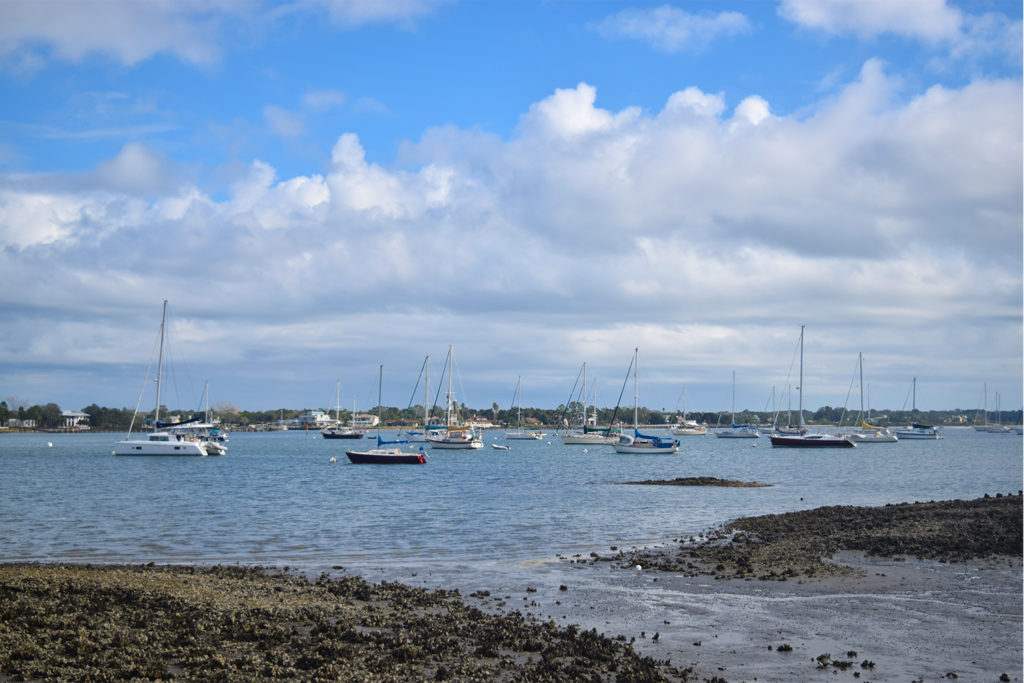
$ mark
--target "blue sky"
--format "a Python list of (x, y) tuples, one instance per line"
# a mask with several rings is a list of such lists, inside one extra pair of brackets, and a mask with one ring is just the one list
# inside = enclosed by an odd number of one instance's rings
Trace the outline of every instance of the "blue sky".
[(634, 346), (641, 352), (641, 403), (673, 410), (684, 386), (690, 410), (728, 409), (731, 372), (737, 371), (737, 406), (759, 410), (785, 385), (801, 323), (807, 325), (806, 400), (810, 406), (857, 404), (848, 394), (858, 352), (863, 352), (873, 408), (903, 408), (914, 375), (918, 377), (918, 408), (978, 407), (986, 384), (1007, 409), (1022, 407), (1022, 278), (1021, 3), (935, 0), (630, 3), (610, 2), (113, 2), (3, 2), (0, 12), (0, 398), (26, 403), (133, 406), (165, 298), (193, 380), (181, 407), (208, 378), (213, 398), (249, 409), (328, 406), (340, 377), (344, 396), (373, 398), (377, 363), (385, 363), (385, 403), (405, 405), (425, 354), (439, 367), (449, 344), (454, 344), (469, 406), (506, 405), (521, 374), (524, 404), (554, 406), (564, 401), (584, 359), (598, 378), (599, 404), (614, 404)]

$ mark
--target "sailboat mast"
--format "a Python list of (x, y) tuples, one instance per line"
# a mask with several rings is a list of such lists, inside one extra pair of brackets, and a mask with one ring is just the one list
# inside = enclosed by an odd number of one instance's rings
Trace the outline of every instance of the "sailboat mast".
[(448, 370), (448, 379), (447, 404), (447, 426), (451, 427), (452, 397), (452, 367), (453, 361), (452, 357), (453, 353), (453, 348), (451, 344), (449, 347)]
[(380, 436), (382, 417), (382, 372), (383, 366), (381, 363), (379, 366), (378, 393), (378, 419), (377, 430), (378, 446), (380, 442)]
[(429, 355), (427, 355), (425, 359), (425, 392), (424, 397), (424, 436), (426, 432), (429, 421), (429, 409), (428, 405), (429, 401)]
[(153, 430), (158, 429), (159, 418), (161, 399), (162, 365), (164, 340), (166, 319), (167, 300), (165, 299), (163, 303), (162, 318), (160, 330), (160, 339), (158, 363), (158, 370), (156, 378), (157, 387), (156, 394), (156, 400)]
[(799, 389), (799, 396), (798, 407), (800, 422), (800, 426), (804, 427), (804, 418), (802, 406), (803, 387), (804, 383), (803, 372), (803, 355), (804, 333), (804, 325), (801, 325), (800, 348), (800, 371), (799, 380), (800, 384)]
[(583, 383), (582, 392), (583, 396), (582, 415), (582, 422), (581, 427), (583, 427), (585, 432), (586, 420), (587, 397), (586, 382), (586, 360), (583, 363)]
[(635, 348), (634, 365), (634, 432), (638, 431), (638, 347)]
[(517, 396), (517, 429), (521, 431), (521, 375), (517, 379), (516, 398)]
[(863, 365), (862, 352), (859, 352), (859, 363), (860, 389), (860, 416), (862, 417), (864, 413), (864, 396), (863, 373)]
[(735, 370), (732, 373), (732, 382), (731, 401), (730, 424), (731, 426), (735, 426)]

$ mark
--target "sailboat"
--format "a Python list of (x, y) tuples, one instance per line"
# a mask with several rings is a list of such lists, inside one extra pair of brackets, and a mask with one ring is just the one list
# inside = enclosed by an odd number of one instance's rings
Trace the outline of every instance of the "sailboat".
[(379, 365), (378, 398), (377, 447), (366, 451), (347, 451), (346, 454), (352, 464), (426, 464), (426, 458), (421, 446), (420, 452), (414, 453), (404, 452), (399, 448), (384, 446), (398, 442), (386, 442), (382, 440), (380, 432), (382, 403), (382, 375), (383, 365)]
[(610, 427), (601, 428), (596, 426), (596, 404), (594, 408), (594, 427), (588, 426), (586, 417), (587, 407), (587, 386), (586, 361), (584, 361), (581, 370), (583, 379), (582, 394), (581, 426), (582, 432), (571, 432), (561, 435), (562, 445), (592, 445), (613, 444), (618, 440), (619, 434)]
[[(326, 439), (363, 439), (364, 433), (351, 427), (342, 426), (340, 422), (340, 379), (338, 379), (336, 389), (336, 424), (332, 426), (322, 429), (320, 433)], [(353, 407), (352, 416), (354, 421), (355, 413), (355, 400), (353, 397)]]
[(754, 439), (759, 438), (759, 433), (755, 428), (749, 425), (735, 425), (735, 370), (732, 374), (732, 400), (730, 416), (731, 427), (724, 430), (716, 430), (715, 435), (719, 438), (747, 438)]
[[(786, 434), (776, 433), (770, 437), (772, 447), (823, 448), (851, 448), (857, 446), (854, 442), (844, 437), (834, 435), (808, 432), (797, 434)], [(802, 400), (804, 384), (803, 377), (803, 350), (804, 330), (805, 326), (801, 325), (800, 346), (799, 402), (798, 406), (800, 429), (805, 428), (802, 405)]]
[(131, 432), (135, 419), (134, 414), (127, 439), (116, 442), (113, 451), (113, 455), (172, 456), (206, 456), (212, 454), (224, 454), (227, 448), (220, 444), (208, 442), (200, 436), (191, 436), (181, 433), (175, 433), (167, 429), (168, 425), (160, 422), (160, 413), (163, 367), (163, 354), (166, 323), (167, 300), (164, 300), (159, 336), (159, 346), (158, 365), (156, 377), (156, 398), (153, 422), (153, 430), (144, 438), (131, 438)]
[(623, 434), (614, 445), (616, 452), (630, 454), (672, 454), (678, 452), (679, 446), (679, 441), (675, 439), (641, 434), (638, 429), (638, 348), (635, 348), (632, 365), (634, 376), (634, 435)]
[(863, 358), (862, 353), (858, 353), (858, 363), (860, 379), (860, 411), (857, 418), (861, 425), (860, 430), (847, 434), (848, 438), (856, 443), (893, 443), (898, 441), (897, 435), (883, 427), (872, 425), (863, 419), (864, 414)]
[[(896, 434), (899, 439), (934, 440), (941, 438), (935, 426), (921, 423), (912, 422), (907, 428), (897, 430)], [(914, 377), (912, 383), (912, 415), (916, 413), (916, 377)]]
[[(423, 430), (416, 429), (404, 430), (403, 435), (411, 442), (423, 442), (427, 441), (427, 433), (433, 428), (430, 424), (429, 389), (429, 355), (426, 355), (422, 370), (420, 371), (424, 373), (424, 405)], [(410, 409), (412, 404), (412, 397), (410, 400)], [(415, 386), (413, 393), (415, 396)]]
[(209, 406), (209, 381), (204, 384), (204, 416), (202, 420), (198, 418), (168, 424), (160, 423), (173, 435), (193, 439), (199, 438), (204, 441), (207, 455), (223, 455), (227, 453), (228, 435), (210, 421)]
[(448, 367), (448, 391), (446, 397), (446, 424), (445, 429), (432, 433), (427, 431), (426, 438), (432, 448), (466, 450), (483, 448), (483, 440), (468, 427), (457, 425), (453, 417), (452, 382), (453, 367), (454, 361), (453, 348), (450, 344), (447, 363)]
[(682, 410), (682, 414), (679, 423), (671, 429), (672, 433), (676, 435), (700, 435), (702, 436), (707, 434), (707, 430), (706, 426), (698, 424), (695, 420), (686, 420), (685, 387), (684, 387), (681, 394)]
[(517, 440), (542, 440), (543, 434), (538, 432), (522, 429), (521, 412), (521, 375), (517, 381), (516, 393), (517, 403), (517, 429), (505, 431), (504, 435), (506, 439)]
[(996, 433), (1011, 433), (1010, 427), (1001, 424), (1001, 411), (999, 403), (999, 393), (996, 394), (996, 412), (997, 420), (995, 424), (988, 423), (987, 416), (987, 383), (984, 384), (984, 408), (982, 418), (982, 423), (974, 425), (974, 430), (979, 432)]

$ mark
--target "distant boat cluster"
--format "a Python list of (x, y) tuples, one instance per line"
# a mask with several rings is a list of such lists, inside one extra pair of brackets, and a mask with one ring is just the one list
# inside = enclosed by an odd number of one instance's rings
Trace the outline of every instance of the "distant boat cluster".
[[(385, 441), (381, 434), (383, 364), (379, 369), (377, 416), (357, 415), (353, 409), (351, 425), (340, 424), (340, 379), (337, 386), (335, 419), (331, 421), (319, 410), (313, 424), (327, 422), (319, 431), (323, 438), (353, 441), (364, 439), (367, 426), (376, 426), (376, 448), (346, 450), (347, 457), (353, 464), (426, 464), (427, 458), (423, 445), (416, 451), (402, 451), (401, 445), (419, 442), (439, 450), (474, 450), (483, 448), (483, 440), (478, 427), (461, 421), (453, 395), (452, 376), (455, 349), (450, 345), (443, 374), (448, 379), (443, 423), (432, 420), (429, 405), (429, 356), (425, 359), (421, 375), (424, 379), (424, 409), (422, 429), (405, 429), (393, 440)], [(858, 357), (862, 402), (858, 427), (831, 433), (812, 431), (804, 422), (803, 397), (804, 326), (800, 327), (799, 343), (800, 361), (798, 423), (763, 427), (732, 422), (729, 426), (712, 432), (719, 439), (758, 439), (765, 434), (775, 448), (853, 448), (860, 444), (895, 443), (901, 440), (933, 440), (943, 438), (935, 425), (915, 423), (894, 431), (870, 423), (870, 409), (864, 418), (863, 393), (863, 357)], [(623, 454), (674, 454), (679, 452), (681, 442), (674, 436), (704, 436), (709, 433), (708, 426), (686, 418), (684, 389), (682, 414), (667, 436), (641, 432), (639, 422), (639, 348), (632, 355), (627, 375), (632, 374), (634, 387), (633, 429), (629, 432), (624, 430), (616, 407), (608, 426), (596, 425), (596, 408), (592, 420), (587, 417), (588, 404), (586, 362), (582, 367), (581, 409), (577, 426), (557, 435), (564, 445), (612, 446), (615, 452)], [(164, 341), (167, 305), (165, 299), (161, 318), (156, 383), (156, 403), (151, 431), (142, 436), (132, 437), (137, 409), (126, 439), (115, 442), (114, 455), (179, 456), (226, 455), (228, 436), (206, 417), (173, 423), (161, 423), (160, 415)], [(516, 409), (516, 427), (503, 433), (506, 440), (540, 440), (547, 436), (542, 430), (523, 429), (521, 403), (522, 377), (517, 382), (513, 401)], [(975, 424), (976, 431), (1008, 434), (1012, 429), (1001, 424), (997, 417), (997, 424)], [(735, 417), (735, 376), (733, 372), (731, 417)], [(508, 444), (491, 444), (495, 450), (512, 450)], [(916, 383), (913, 379), (914, 409), (916, 413)], [(987, 385), (985, 413), (987, 418)]]

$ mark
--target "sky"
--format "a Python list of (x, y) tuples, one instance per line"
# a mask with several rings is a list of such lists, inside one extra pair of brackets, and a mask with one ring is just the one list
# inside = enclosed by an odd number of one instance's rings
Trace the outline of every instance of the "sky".
[(788, 0), (691, 2), (366, 0), (81, 2), (3, 0), (0, 4), (0, 398), (11, 404), (135, 407), (150, 363), (165, 298), (175, 382), (163, 395), (170, 407), (198, 408), (207, 381), (210, 400), (249, 410), (333, 407), (339, 380), (342, 406), (376, 406), (378, 365), (384, 365), (383, 403), (408, 406), (426, 355), (435, 387), (451, 344), (456, 358), (455, 399), (475, 408), (509, 407), (520, 376), (523, 406), (555, 407), (568, 400), (583, 362), (598, 405), (632, 404), (630, 361), (639, 348), (639, 403), (657, 410), (769, 410), (772, 393), (797, 403), (799, 330), (804, 331), (804, 406), (860, 406), (858, 355), (862, 353), (866, 403), (875, 410), (981, 408), (1022, 408), (1022, 9), (1019, 0)]

